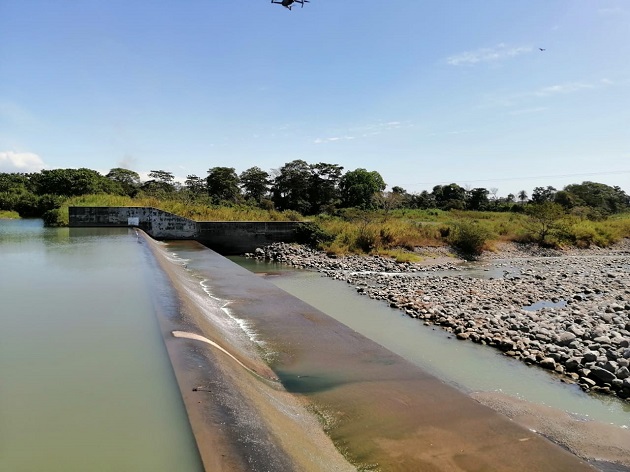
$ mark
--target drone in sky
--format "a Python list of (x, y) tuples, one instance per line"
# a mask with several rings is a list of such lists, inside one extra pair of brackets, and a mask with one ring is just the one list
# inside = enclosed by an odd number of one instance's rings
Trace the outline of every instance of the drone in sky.
[(291, 10), (293, 4), (296, 3), (300, 3), (303, 9), (304, 3), (310, 3), (310, 0), (271, 0), (272, 5), (273, 4), (279, 4), (290, 10)]

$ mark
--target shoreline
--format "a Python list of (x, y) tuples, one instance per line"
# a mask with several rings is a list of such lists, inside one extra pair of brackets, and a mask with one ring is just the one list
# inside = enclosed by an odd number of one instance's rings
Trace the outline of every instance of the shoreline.
[(354, 256), (330, 258), (324, 252), (278, 242), (258, 251), (252, 257), (285, 263), (298, 268), (316, 270), (326, 276), (354, 285), (358, 293), (384, 302), (429, 325), (436, 325), (453, 334), (460, 340), (467, 340), (498, 349), (504, 353), (529, 365), (536, 365), (553, 372), (566, 382), (578, 384), (583, 390), (613, 395), (630, 400), (630, 240), (626, 239), (613, 249), (577, 250), (567, 252), (506, 244), (500, 251), (484, 255), (476, 264), (496, 276), (480, 277), (466, 277), (459, 274), (465, 261), (452, 259), (443, 248), (433, 257), (428, 257), (420, 263), (401, 263), (379, 256)]
[[(477, 328), (489, 334), (476, 340), (528, 364), (540, 366), (545, 359), (545, 367), (562, 382), (583, 384), (583, 390), (609, 394), (614, 391), (596, 375), (585, 371), (590, 367), (625, 367), (630, 351), (626, 346), (630, 324), (630, 239), (611, 249), (576, 250), (563, 252), (507, 244), (498, 251), (485, 255), (475, 264), (487, 271), (485, 278), (476, 278), (469, 282), (460, 273), (465, 261), (455, 259), (446, 248), (425, 250), (426, 259), (419, 264), (399, 264), (381, 257), (330, 258), (324, 253), (293, 245), (273, 245), (256, 252), (256, 256), (319, 272), (323, 275), (352, 284), (359, 293), (389, 304), (426, 325), (435, 325), (453, 333), (461, 339), (471, 338)], [(535, 429), (549, 439), (603, 470), (630, 470), (630, 431), (614, 425), (574, 418), (562, 411), (489, 392), (471, 394), (472, 398), (512, 419), (528, 429)], [(521, 308), (540, 300), (560, 299), (563, 293), (569, 303), (527, 311)], [(502, 307), (498, 310), (516, 317), (495, 317), (491, 302)], [(594, 352), (594, 359), (583, 364), (577, 353)], [(524, 353), (525, 341), (521, 341), (525, 334), (535, 347)], [(489, 317), (497, 323), (486, 326), (476, 321)], [(622, 387), (630, 384), (626, 377), (620, 380)], [(464, 315), (460, 321), (448, 311)], [(522, 323), (521, 330), (514, 329), (517, 321)], [(443, 271), (452, 271), (452, 276), (445, 276)], [(585, 289), (592, 293), (577, 293)], [(511, 289), (507, 298), (507, 286)]]

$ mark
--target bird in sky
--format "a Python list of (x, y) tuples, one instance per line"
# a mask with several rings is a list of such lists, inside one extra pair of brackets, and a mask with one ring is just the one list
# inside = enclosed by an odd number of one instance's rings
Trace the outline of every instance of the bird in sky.
[(547, 49), (541, 48), (539, 48), (540, 51), (544, 51)]

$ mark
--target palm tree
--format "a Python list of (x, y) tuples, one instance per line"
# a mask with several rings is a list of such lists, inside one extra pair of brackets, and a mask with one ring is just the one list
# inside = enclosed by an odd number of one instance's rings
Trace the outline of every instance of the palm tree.
[(528, 195), (526, 191), (525, 190), (521, 190), (518, 194), (518, 198), (522, 206), (528, 199)]

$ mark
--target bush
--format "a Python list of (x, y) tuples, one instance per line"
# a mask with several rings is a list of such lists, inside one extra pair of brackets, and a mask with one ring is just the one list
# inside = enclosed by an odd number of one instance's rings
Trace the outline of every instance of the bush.
[(470, 259), (474, 258), (482, 253), (487, 240), (490, 236), (488, 231), (484, 228), (480, 226), (475, 222), (470, 220), (463, 220), (456, 223), (449, 237), (449, 241), (450, 245), (460, 252), (466, 258)]
[(331, 242), (334, 240), (334, 236), (327, 232), (320, 226), (316, 223), (312, 222), (306, 222), (299, 225), (296, 229), (296, 241), (301, 244), (305, 244), (318, 249), (322, 244)]

